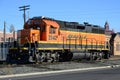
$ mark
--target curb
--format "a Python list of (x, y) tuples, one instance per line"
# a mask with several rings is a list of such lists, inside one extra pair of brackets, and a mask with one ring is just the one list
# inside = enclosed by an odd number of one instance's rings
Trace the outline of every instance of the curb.
[(38, 75), (45, 74), (49, 74), (60, 73), (67, 72), (71, 72), (75, 71), (73, 72), (82, 71), (89, 70), (102, 69), (111, 68), (120, 67), (120, 65), (111, 65), (113, 66), (108, 66), (96, 67), (86, 68), (72, 69), (65, 70), (51, 71), (40, 72), (26, 73), (22, 74), (18, 74), (4, 75), (0, 76), (0, 79), (5, 78), (19, 77), (25, 76)]

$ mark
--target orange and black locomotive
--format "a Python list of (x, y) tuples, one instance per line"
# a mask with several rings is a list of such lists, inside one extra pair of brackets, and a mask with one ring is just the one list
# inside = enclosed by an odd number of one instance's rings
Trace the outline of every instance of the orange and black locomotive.
[(109, 42), (105, 41), (106, 39), (105, 32), (104, 28), (101, 27), (97, 25), (93, 25), (86, 22), (83, 23), (85, 24), (80, 24), (77, 22), (72, 22), (57, 20), (51, 18), (45, 17), (41, 16), (43, 17), (34, 17), (28, 20), (24, 25), (24, 29), (20, 30), (18, 30), (17, 35), (17, 40), (18, 41), (14, 42), (14, 46), (10, 47), (8, 57), (8, 61), (29, 62), (31, 61), (36, 62), (42, 62), (46, 61), (50, 62), (59, 61), (68, 61), (74, 59), (82, 59), (84, 58), (89, 60), (93, 60), (105, 58), (109, 58), (110, 55), (109, 50)]

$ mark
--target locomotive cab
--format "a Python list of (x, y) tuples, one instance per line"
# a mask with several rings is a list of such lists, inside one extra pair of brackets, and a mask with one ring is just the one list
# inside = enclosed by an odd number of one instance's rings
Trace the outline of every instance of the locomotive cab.
[[(46, 41), (57, 40), (58, 34), (59, 25), (54, 21), (54, 20), (42, 17), (35, 17), (31, 19), (30, 19), (25, 23), (23, 31), (27, 29), (28, 30), (33, 32), (32, 35), (33, 33), (33, 37), (35, 33), (34, 33), (35, 30), (40, 32), (38, 33), (37, 33), (39, 37), (39, 40), (36, 41)], [(33, 39), (30, 39), (31, 43), (32, 41), (31, 40)]]

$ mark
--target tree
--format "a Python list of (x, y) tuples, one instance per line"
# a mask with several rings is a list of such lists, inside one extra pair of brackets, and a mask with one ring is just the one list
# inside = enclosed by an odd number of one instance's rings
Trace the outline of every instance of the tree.
[(14, 32), (15, 30), (13, 23), (10, 27), (10, 33)]

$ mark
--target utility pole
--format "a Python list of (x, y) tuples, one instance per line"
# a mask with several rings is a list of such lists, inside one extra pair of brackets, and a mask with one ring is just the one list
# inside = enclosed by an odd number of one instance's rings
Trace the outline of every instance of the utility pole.
[(25, 6), (18, 7), (21, 9), (18, 11), (23, 11), (24, 12), (23, 16), (24, 14), (24, 25), (26, 21), (26, 10), (29, 10), (30, 8), (29, 9), (30, 5), (27, 5)]
[(2, 55), (1, 56), (3, 60), (4, 56), (3, 54), (5, 54), (6, 50), (5, 50), (6, 38), (6, 22), (4, 20), (4, 24), (3, 35), (3, 41), (1, 51), (2, 49)]
[(4, 28), (3, 35), (4, 39), (3, 37), (4, 41), (3, 41), (5, 44), (6, 40), (6, 22), (4, 20)]

